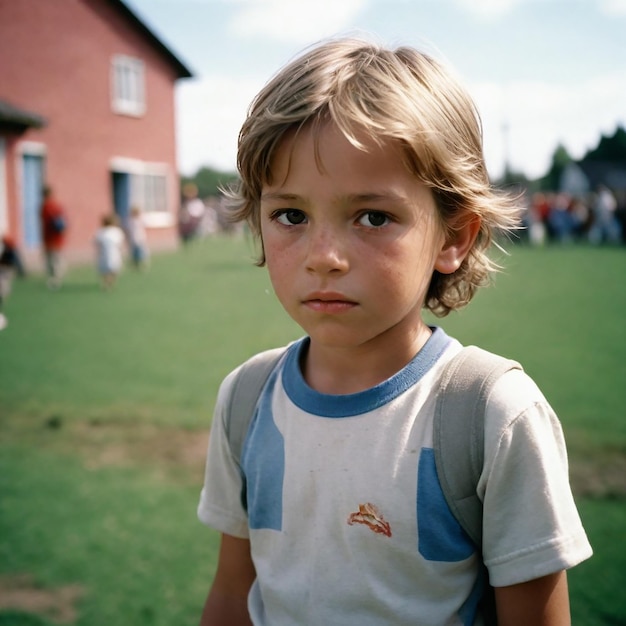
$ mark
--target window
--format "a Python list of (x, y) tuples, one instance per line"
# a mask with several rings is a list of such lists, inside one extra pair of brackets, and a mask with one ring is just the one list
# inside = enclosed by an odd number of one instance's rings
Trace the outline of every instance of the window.
[(166, 173), (157, 164), (144, 163), (143, 171), (130, 173), (130, 206), (136, 205), (142, 209), (145, 224), (152, 227), (169, 226), (172, 222), (172, 216), (168, 210), (167, 183)]
[(142, 176), (142, 182), (144, 189), (144, 210), (147, 212), (163, 212), (167, 210), (166, 183), (166, 177), (163, 175), (147, 173)]
[(144, 114), (146, 109), (145, 96), (145, 86), (144, 63), (138, 59), (122, 55), (115, 55), (112, 60), (112, 108), (114, 112), (129, 115), (140, 116)]
[(130, 173), (130, 204), (139, 206), (146, 213), (167, 212), (166, 177), (164, 174), (148, 172), (134, 173)]
[(142, 210), (145, 223), (150, 227), (170, 227), (174, 222), (174, 216), (171, 209), (171, 187), (169, 182), (172, 178), (169, 166), (163, 163), (142, 161), (123, 157), (114, 157), (111, 162), (113, 201), (116, 213), (123, 217), (128, 215), (131, 207), (136, 206)]

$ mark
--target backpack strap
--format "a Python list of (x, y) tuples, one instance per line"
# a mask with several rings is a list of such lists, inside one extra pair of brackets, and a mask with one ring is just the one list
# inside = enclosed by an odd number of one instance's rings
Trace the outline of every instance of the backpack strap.
[(286, 350), (285, 346), (259, 353), (252, 357), (241, 366), (234, 379), (225, 413), (226, 417), (225, 425), (226, 433), (234, 459), (240, 465), (241, 455), (244, 441), (250, 424), (261, 392), (271, 373)]
[(494, 383), (506, 372), (515, 369), (522, 369), (518, 363), (474, 346), (467, 346), (445, 366), (441, 379), (441, 386), (436, 403), (433, 434), (436, 469), (445, 498), (451, 511), (459, 523), (478, 548), (482, 550), (482, 528), (483, 506), (476, 492), (484, 461), (484, 418), (486, 405)]

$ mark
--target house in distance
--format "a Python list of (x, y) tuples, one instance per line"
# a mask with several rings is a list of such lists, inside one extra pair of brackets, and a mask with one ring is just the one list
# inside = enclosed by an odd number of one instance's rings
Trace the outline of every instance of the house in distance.
[(43, 186), (49, 185), (68, 214), (66, 254), (71, 261), (91, 258), (93, 234), (104, 214), (115, 212), (123, 223), (133, 205), (142, 209), (152, 249), (174, 248), (177, 241), (176, 225), (179, 200), (179, 188), (176, 157), (174, 88), (177, 80), (192, 77), (191, 70), (120, 0), (23, 0), (0, 3), (0, 234), (8, 233), (16, 240), (26, 258), (38, 259), (41, 243), (39, 216)]

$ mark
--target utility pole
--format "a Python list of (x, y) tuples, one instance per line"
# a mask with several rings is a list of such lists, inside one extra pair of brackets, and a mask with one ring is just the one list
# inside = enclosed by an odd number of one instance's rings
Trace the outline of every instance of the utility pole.
[(501, 127), (503, 144), (504, 162), (504, 167), (503, 180), (505, 184), (511, 183), (511, 177), (512, 173), (510, 161), (510, 124), (505, 117)]

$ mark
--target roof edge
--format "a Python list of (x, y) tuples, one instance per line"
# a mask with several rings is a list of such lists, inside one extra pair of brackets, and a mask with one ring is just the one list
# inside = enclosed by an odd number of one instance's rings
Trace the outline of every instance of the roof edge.
[(47, 124), (47, 120), (39, 114), (23, 109), (12, 104), (5, 100), (0, 99), (0, 123), (5, 123), (19, 126), (37, 128), (41, 128)]
[(171, 64), (175, 69), (179, 78), (190, 78), (194, 76), (192, 72), (163, 42), (142, 20), (134, 11), (121, 0), (106, 0), (118, 10), (143, 33), (158, 50), (163, 53)]

